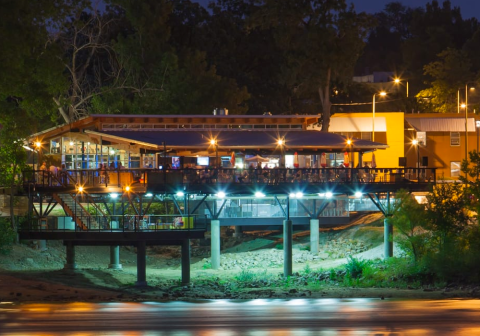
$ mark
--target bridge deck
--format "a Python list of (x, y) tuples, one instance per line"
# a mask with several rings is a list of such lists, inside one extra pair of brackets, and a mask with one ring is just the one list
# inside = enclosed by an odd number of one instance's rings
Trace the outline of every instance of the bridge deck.
[(256, 170), (224, 168), (220, 169), (189, 169), (167, 170), (143, 169), (128, 169), (111, 171), (87, 170), (71, 170), (56, 176), (47, 171), (38, 171), (24, 174), (24, 183), (27, 189), (33, 189), (42, 192), (57, 192), (76, 191), (80, 185), (85, 191), (99, 193), (124, 192), (128, 186), (131, 191), (143, 193), (163, 193), (170, 194), (180, 192), (212, 194), (222, 191), (229, 194), (251, 194), (257, 191), (261, 191), (265, 194), (287, 194), (297, 191), (308, 193), (334, 192), (351, 194), (360, 191), (367, 193), (372, 192), (384, 192), (405, 189), (412, 191), (427, 191), (436, 181), (436, 168), (410, 168), (406, 169), (392, 168), (358, 168), (272, 169)]

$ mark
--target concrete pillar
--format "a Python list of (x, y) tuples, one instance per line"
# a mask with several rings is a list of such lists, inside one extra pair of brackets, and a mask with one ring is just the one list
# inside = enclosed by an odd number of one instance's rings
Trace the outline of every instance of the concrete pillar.
[(310, 252), (313, 253), (317, 254), (319, 251), (319, 220), (317, 219), (310, 219)]
[(137, 280), (135, 284), (136, 287), (142, 287), (147, 286), (146, 275), (146, 243), (143, 239), (143, 241), (138, 241), (137, 244)]
[(391, 257), (393, 257), (393, 227), (391, 223), (391, 217), (387, 216), (384, 220), (384, 258), (387, 259)]
[(212, 269), (216, 269), (215, 270), (220, 268), (220, 243), (221, 239), (220, 234), (220, 221), (218, 220), (211, 220), (211, 265)]
[(110, 263), (108, 266), (108, 268), (118, 270), (118, 269), (122, 269), (122, 265), (119, 262), (119, 246), (110, 246)]
[(191, 257), (190, 248), (190, 239), (186, 239), (182, 241), (182, 247), (181, 251), (182, 251), (181, 257), (182, 265), (181, 264), (182, 270), (182, 285), (189, 285), (190, 283), (190, 255)]
[(77, 266), (75, 262), (75, 247), (73, 243), (74, 242), (66, 242), (65, 246), (66, 248), (66, 262), (64, 266), (64, 269), (73, 270), (77, 268)]
[(287, 277), (293, 274), (292, 254), (293, 226), (291, 220), (283, 220), (283, 237), (284, 259), (284, 277)]
[(237, 237), (241, 237), (242, 235), (243, 229), (242, 231), (242, 226), (235, 226), (234, 229), (235, 227), (234, 235), (232, 236)]
[(41, 251), (46, 251), (47, 249), (47, 245), (46, 240), (39, 240), (37, 241), (38, 245), (38, 249)]

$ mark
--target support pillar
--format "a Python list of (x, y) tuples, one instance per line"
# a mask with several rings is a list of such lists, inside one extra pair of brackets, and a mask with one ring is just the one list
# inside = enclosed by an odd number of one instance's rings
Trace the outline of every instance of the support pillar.
[(283, 220), (283, 236), (284, 258), (284, 276), (285, 278), (293, 274), (292, 260), (292, 256), (293, 226), (291, 220)]
[(66, 262), (64, 266), (64, 269), (69, 270), (73, 270), (77, 268), (77, 266), (75, 262), (75, 247), (73, 243), (74, 242), (69, 241), (65, 243), (66, 251)]
[(182, 241), (182, 249), (181, 260), (182, 266), (181, 264), (182, 270), (181, 272), (182, 276), (182, 285), (189, 285), (190, 283), (190, 255), (191, 257), (190, 248), (190, 239), (186, 239)]
[(235, 226), (234, 229), (235, 227), (234, 235), (232, 236), (237, 237), (241, 237), (242, 235), (243, 229), (242, 231), (242, 226)]
[(391, 218), (390, 216), (386, 216), (384, 220), (384, 258), (387, 259), (391, 257), (393, 257), (393, 227), (391, 223)]
[(211, 265), (212, 269), (216, 269), (215, 270), (220, 268), (220, 239), (221, 241), (220, 232), (220, 221), (218, 220), (211, 220)]
[(119, 247), (118, 245), (116, 246), (110, 246), (110, 263), (108, 266), (108, 268), (117, 270), (122, 269), (122, 264), (120, 264), (119, 259)]
[(316, 254), (319, 252), (319, 220), (317, 219), (310, 219), (310, 252)]
[(46, 240), (39, 240), (37, 241), (38, 245), (38, 249), (41, 251), (46, 251), (47, 249), (47, 245)]
[(137, 244), (137, 280), (135, 284), (136, 287), (142, 287), (147, 286), (146, 275), (146, 243), (143, 239), (143, 241), (138, 241)]

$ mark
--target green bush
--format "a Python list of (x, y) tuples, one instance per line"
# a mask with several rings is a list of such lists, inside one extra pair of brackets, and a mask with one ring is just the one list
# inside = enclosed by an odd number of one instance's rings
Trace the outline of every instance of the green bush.
[(12, 249), (13, 244), (15, 241), (16, 236), (16, 232), (11, 228), (11, 223), (10, 218), (5, 217), (1, 217), (0, 220), (0, 254), (8, 254)]
[(345, 266), (346, 271), (348, 276), (353, 279), (357, 279), (361, 277), (364, 269), (367, 264), (367, 261), (359, 259), (357, 259), (351, 256), (348, 256), (347, 260), (347, 264)]

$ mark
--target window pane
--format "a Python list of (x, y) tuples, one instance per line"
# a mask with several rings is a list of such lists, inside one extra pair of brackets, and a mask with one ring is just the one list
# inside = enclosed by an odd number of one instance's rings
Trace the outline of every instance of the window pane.
[(460, 175), (460, 162), (451, 162), (451, 177), (459, 177)]

